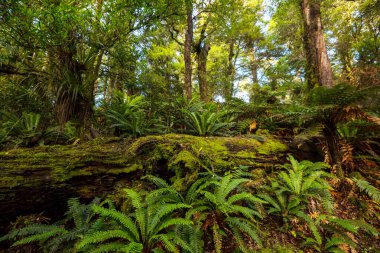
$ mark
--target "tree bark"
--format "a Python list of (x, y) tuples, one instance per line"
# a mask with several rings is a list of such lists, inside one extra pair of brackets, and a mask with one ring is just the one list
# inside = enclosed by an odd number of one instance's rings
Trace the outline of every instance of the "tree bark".
[(197, 60), (198, 66), (197, 64), (198, 78), (199, 88), (201, 100), (204, 102), (209, 102), (211, 98), (209, 93), (210, 93), (207, 80), (207, 59), (210, 48), (210, 45), (205, 41), (200, 44), (199, 49), (197, 52)]
[(226, 81), (224, 93), (224, 97), (226, 101), (230, 101), (231, 100), (233, 95), (233, 91), (235, 75), (234, 59), (235, 53), (234, 54), (235, 41), (233, 40), (231, 40), (229, 44), (228, 64), (228, 66), (226, 76)]
[(251, 39), (247, 42), (249, 57), (250, 69), (251, 71), (253, 85), (258, 83), (258, 65), (256, 57), (255, 44), (255, 42)]
[(333, 86), (333, 75), (331, 65), (327, 53), (325, 42), (323, 35), (323, 31), (321, 19), (321, 14), (320, 10), (321, 0), (301, 0), (301, 8), (304, 26), (303, 37), (304, 46), (306, 58), (306, 74), (309, 89), (318, 86), (325, 86), (329, 87)]
[(191, 54), (192, 50), (193, 34), (193, 8), (191, 0), (187, 0), (186, 3), (187, 26), (185, 37), (184, 50), (185, 75), (184, 78), (184, 86), (183, 91), (184, 95), (187, 99), (191, 99), (192, 97), (192, 63)]

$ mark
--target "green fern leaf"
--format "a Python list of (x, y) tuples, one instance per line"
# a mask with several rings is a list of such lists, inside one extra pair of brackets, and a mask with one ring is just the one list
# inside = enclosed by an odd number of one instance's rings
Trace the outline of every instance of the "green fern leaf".
[(361, 191), (363, 191), (369, 195), (374, 201), (379, 202), (380, 202), (380, 190), (373, 186), (367, 181), (362, 179), (353, 178), (354, 181)]
[(87, 246), (91, 244), (95, 244), (99, 243), (104, 242), (111, 239), (123, 239), (129, 241), (131, 240), (130, 234), (122, 230), (108, 230), (106, 231), (98, 231), (92, 234), (88, 235), (85, 236), (77, 245), (77, 249), (82, 249)]
[(263, 247), (262, 242), (258, 235), (257, 230), (254, 225), (250, 222), (244, 219), (235, 217), (230, 217), (225, 220), (229, 223), (231, 227), (235, 227), (241, 231), (245, 233), (256, 242), (259, 247)]
[(139, 233), (135, 223), (132, 221), (133, 220), (124, 214), (116, 210), (109, 209), (99, 206), (95, 205), (92, 207), (94, 212), (102, 216), (103, 217), (108, 217), (119, 222), (121, 224), (122, 224), (127, 231), (125, 231), (129, 236), (128, 240), (133, 241), (138, 241), (139, 239)]

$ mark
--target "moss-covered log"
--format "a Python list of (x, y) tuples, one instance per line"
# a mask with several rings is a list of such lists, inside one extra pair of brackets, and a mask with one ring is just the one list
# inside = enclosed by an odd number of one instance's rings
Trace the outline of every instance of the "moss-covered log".
[(19, 215), (46, 211), (48, 216), (64, 212), (67, 198), (75, 196), (90, 199), (96, 196), (102, 197), (114, 191), (119, 185), (132, 184), (145, 174), (155, 174), (173, 181), (180, 188), (196, 178), (199, 170), (206, 169), (217, 171), (223, 171), (233, 169), (240, 165), (249, 166), (253, 169), (266, 169), (270, 170), (283, 161), (284, 155), (287, 149), (286, 145), (268, 135), (257, 135), (249, 137), (197, 137), (185, 135), (168, 134), (159, 136), (148, 136), (133, 140), (125, 140), (118, 138), (101, 138), (79, 145), (55, 146), (48, 146), (26, 149), (17, 149), (4, 152), (0, 152), (0, 225), (4, 225)]

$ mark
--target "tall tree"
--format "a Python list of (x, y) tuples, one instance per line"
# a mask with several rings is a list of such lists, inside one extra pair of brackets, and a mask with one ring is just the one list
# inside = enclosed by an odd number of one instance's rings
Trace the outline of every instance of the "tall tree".
[(306, 73), (309, 89), (310, 89), (316, 86), (326, 86), (331, 87), (333, 84), (333, 74), (329, 58), (327, 52), (323, 32), (321, 17), (321, 0), (301, 0), (300, 3), (303, 20), (303, 39), (306, 58)]
[(193, 31), (193, 25), (194, 27), (193, 20), (193, 5), (192, 0), (185, 0), (186, 8), (186, 32), (185, 34), (184, 53), (185, 70), (184, 77), (184, 95), (189, 99), (193, 98), (192, 97), (192, 59), (191, 55), (192, 53)]
[(197, 41), (194, 46), (195, 51), (196, 55), (197, 65), (197, 69), (199, 89), (201, 100), (205, 102), (209, 102), (211, 98), (210, 90), (209, 89), (207, 79), (207, 58), (211, 47), (207, 37), (206, 31), (208, 24), (208, 20), (206, 20), (201, 29), (200, 35)]

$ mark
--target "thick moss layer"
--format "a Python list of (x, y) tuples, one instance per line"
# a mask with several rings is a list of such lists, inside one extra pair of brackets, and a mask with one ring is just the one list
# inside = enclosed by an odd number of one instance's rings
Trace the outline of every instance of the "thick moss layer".
[[(18, 149), (4, 152), (0, 152), (0, 212), (5, 219), (11, 218), (25, 212), (44, 210), (49, 200), (53, 207), (56, 202), (66, 203), (63, 198), (78, 196), (89, 198), (106, 194), (114, 190), (116, 184), (123, 182), (127, 184), (137, 180), (144, 174), (155, 174), (173, 181), (180, 188), (196, 178), (198, 171), (205, 168), (221, 172), (235, 168), (241, 165), (250, 166), (252, 170), (258, 169), (263, 170), (270, 169), (283, 161), (284, 153), (287, 149), (286, 145), (266, 134), (248, 137), (197, 137), (188, 135), (169, 134), (158, 136), (148, 136), (133, 140), (125, 140), (118, 138), (99, 138), (85, 144), (61, 146), (49, 146), (26, 149)], [(23, 204), (23, 210), (18, 207)]]
[(254, 136), (248, 137), (199, 137), (184, 135), (169, 134), (160, 136), (149, 136), (138, 139), (127, 149), (127, 155), (137, 164), (141, 164), (145, 169), (145, 173), (154, 173), (163, 169), (168, 173), (172, 172), (173, 178), (187, 177), (191, 176), (196, 171), (205, 168), (221, 172), (235, 168), (240, 165), (250, 166), (254, 169), (272, 167), (278, 164), (288, 147), (269, 135)]

